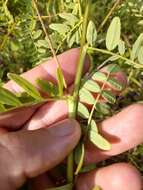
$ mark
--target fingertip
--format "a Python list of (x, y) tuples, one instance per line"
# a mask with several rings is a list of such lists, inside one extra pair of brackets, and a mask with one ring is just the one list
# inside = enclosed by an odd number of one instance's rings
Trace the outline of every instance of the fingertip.
[(73, 135), (76, 137), (77, 141), (78, 142), (81, 136), (81, 129), (79, 123), (74, 119), (69, 119), (70, 124), (74, 127), (74, 131)]
[(118, 163), (108, 166), (104, 167), (86, 174), (81, 175), (78, 180), (76, 186), (77, 188), (75, 189), (80, 190), (87, 190), (91, 189), (97, 185), (102, 189), (105, 190), (129, 190), (141, 190), (142, 188), (142, 181), (140, 173), (139, 173), (135, 167), (129, 164), (125, 163)]

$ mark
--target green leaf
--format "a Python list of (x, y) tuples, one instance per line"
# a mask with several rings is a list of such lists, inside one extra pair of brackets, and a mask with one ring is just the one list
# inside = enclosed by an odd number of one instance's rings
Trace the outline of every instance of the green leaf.
[(114, 104), (116, 102), (116, 98), (112, 93), (111, 91), (104, 90), (102, 93), (102, 97), (107, 101), (112, 104)]
[(115, 17), (112, 21), (107, 32), (106, 41), (106, 46), (109, 51), (110, 49), (110, 51), (115, 49), (119, 43), (121, 34), (121, 24), (120, 19), (119, 17)]
[(108, 79), (107, 83), (113, 88), (118, 91), (119, 91), (123, 90), (123, 86), (124, 87), (118, 80), (114, 78), (109, 78), (111, 79)]
[(100, 86), (94, 81), (92, 80), (88, 80), (84, 83), (83, 88), (85, 88), (90, 91), (95, 93), (99, 93), (101, 90)]
[(59, 187), (49, 188), (45, 190), (72, 190), (73, 188), (73, 184), (69, 184)]
[(18, 106), (22, 105), (18, 98), (17, 98), (15, 94), (14, 94), (8, 90), (2, 87), (0, 87), (0, 103), (3, 104), (13, 106)]
[(98, 128), (96, 123), (92, 118), (90, 126), (90, 130), (95, 131), (97, 134), (98, 132)]
[(93, 80), (104, 82), (107, 81), (107, 77), (106, 74), (105, 74), (101, 72), (95, 72), (92, 77)]
[(89, 24), (88, 24), (86, 37), (88, 44), (93, 47), (95, 44), (97, 38), (97, 34), (96, 27), (93, 21), (89, 21)]
[(122, 40), (120, 40), (118, 46), (118, 50), (120, 54), (120, 55), (124, 55), (125, 53), (126, 48), (125, 47), (125, 42)]
[(76, 149), (75, 154), (75, 159), (77, 164), (77, 168), (75, 172), (75, 175), (78, 175), (83, 165), (85, 152), (84, 144), (82, 143), (80, 143)]
[(47, 93), (51, 96), (57, 96), (58, 92), (58, 90), (57, 86), (52, 83), (52, 82), (46, 80), (40, 79), (35, 80), (37, 81), (37, 83), (43, 92)]
[(143, 47), (142, 45), (138, 53), (138, 60), (140, 64), (143, 64)]
[(75, 33), (71, 36), (70, 37), (68, 41), (68, 46), (71, 48), (76, 41), (76, 33)]
[(43, 99), (38, 91), (35, 87), (36, 86), (34, 86), (28, 81), (22, 77), (16, 74), (9, 73), (8, 76), (9, 79), (12, 80), (17, 83), (20, 87), (24, 89), (27, 93), (28, 94), (32, 97), (37, 100), (41, 100)]
[(131, 59), (134, 60), (138, 57), (138, 53), (140, 49), (140, 48), (143, 44), (143, 33), (141, 33), (134, 44), (133, 47), (131, 54)]
[(99, 148), (103, 150), (110, 150), (111, 149), (111, 145), (106, 139), (96, 132), (92, 130), (89, 132), (89, 138), (91, 142)]
[(114, 64), (110, 64), (109, 66), (108, 64), (107, 70), (108, 72), (112, 74), (112, 73), (116, 73), (120, 71), (121, 71), (121, 69), (118, 65)]
[(83, 118), (88, 119), (89, 117), (89, 112), (85, 105), (83, 105), (83, 104), (79, 102), (78, 105), (78, 115)]
[(95, 102), (95, 100), (93, 96), (89, 91), (84, 88), (82, 88), (79, 93), (80, 101), (85, 103), (93, 105)]
[(53, 30), (54, 30), (63, 35), (69, 31), (70, 29), (70, 27), (68, 25), (64, 24), (56, 23), (58, 24), (54, 23), (56, 24), (50, 24), (49, 27)]
[(6, 111), (6, 109), (3, 104), (0, 104), (0, 113)]
[(42, 34), (42, 30), (36, 30), (38, 31), (34, 31), (33, 34), (33, 38), (34, 40), (38, 39), (41, 35)]
[(74, 26), (77, 21), (78, 23), (78, 18), (74, 15), (71, 13), (60, 13), (59, 16), (64, 19), (68, 21), (68, 25), (69, 24), (72, 26)]
[(39, 47), (49, 48), (49, 44), (48, 44), (47, 40), (38, 40), (36, 44), (38, 48)]
[(110, 108), (111, 110), (110, 106), (105, 103), (102, 102), (101, 104), (101, 102), (96, 104), (96, 108), (97, 112), (101, 113), (105, 115), (109, 114), (110, 112)]
[(61, 69), (62, 68), (58, 67), (56, 72), (57, 76), (58, 87), (59, 91), (59, 96), (62, 96), (63, 95), (64, 87), (66, 87), (66, 83)]

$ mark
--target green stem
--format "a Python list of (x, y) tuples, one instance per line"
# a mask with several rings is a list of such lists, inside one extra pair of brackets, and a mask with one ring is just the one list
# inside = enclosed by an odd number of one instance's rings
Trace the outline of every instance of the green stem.
[(94, 51), (101, 52), (101, 53), (113, 56), (118, 56), (120, 60), (121, 59), (127, 62), (125, 63), (132, 66), (134, 66), (136, 68), (143, 68), (143, 65), (140, 64), (135, 62), (134, 61), (120, 55), (116, 53), (114, 53), (104, 49), (95, 48), (91, 47), (89, 47), (88, 50), (90, 51)]
[[(82, 74), (84, 63), (85, 58), (86, 54), (87, 47), (86, 44), (86, 36), (88, 21), (89, 14), (90, 8), (91, 0), (87, 0), (85, 14), (84, 13), (83, 25), (83, 29), (81, 41), (80, 55), (79, 56), (77, 72), (75, 80), (74, 89), (72, 104), (72, 111), (70, 115), (70, 118), (76, 119), (77, 114), (78, 100), (80, 86)], [(74, 162), (73, 157), (73, 153), (72, 151), (68, 158), (67, 165), (67, 182), (69, 183), (73, 182), (73, 178), (74, 174), (73, 172)]]

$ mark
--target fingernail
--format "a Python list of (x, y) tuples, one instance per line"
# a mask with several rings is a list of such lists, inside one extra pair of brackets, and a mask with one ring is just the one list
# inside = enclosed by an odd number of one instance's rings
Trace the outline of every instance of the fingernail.
[(78, 124), (75, 120), (69, 119), (67, 119), (63, 121), (58, 123), (50, 128), (53, 135), (56, 136), (62, 137), (63, 136), (68, 136), (74, 133), (76, 128), (76, 127)]

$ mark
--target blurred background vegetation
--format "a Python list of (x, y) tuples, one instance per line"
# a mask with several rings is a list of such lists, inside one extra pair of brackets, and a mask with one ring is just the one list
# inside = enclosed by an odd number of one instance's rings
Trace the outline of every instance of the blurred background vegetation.
[[(32, 0), (0, 0), (0, 84), (7, 80), (7, 72), (21, 73), (30, 69), (38, 64), (52, 55), (40, 22), (36, 12), (33, 6)], [(74, 47), (78, 47), (80, 45), (82, 14), (85, 6), (84, 0), (35, 0), (47, 31), (51, 37), (53, 46), (57, 54)], [(125, 42), (128, 49), (126, 53), (129, 54), (132, 45), (143, 30), (143, 0), (95, 0), (93, 4), (90, 16), (97, 28), (98, 32), (98, 36), (97, 47), (105, 47), (104, 42), (107, 29), (111, 20), (115, 16), (120, 16), (122, 23), (122, 37)], [(119, 97), (117, 102), (113, 107), (113, 112), (119, 111), (121, 108), (134, 102), (143, 101), (143, 95), (142, 89), (143, 85), (143, 71), (131, 68), (132, 67), (123, 65), (121, 61), (115, 61), (118, 62), (127, 75), (129, 85), (125, 92)], [(143, 167), (142, 163), (143, 159), (143, 146), (141, 145), (137, 148), (103, 163), (102, 165), (113, 162), (123, 161), (132, 162), (143, 173)], [(100, 65), (108, 57), (101, 54), (95, 54), (93, 57), (93, 63), (95, 67)], [(100, 29), (101, 24), (104, 20), (106, 16), (111, 10), (112, 12), (104, 26)], [(112, 9), (116, 2), (117, 4), (116, 8), (112, 11)]]

